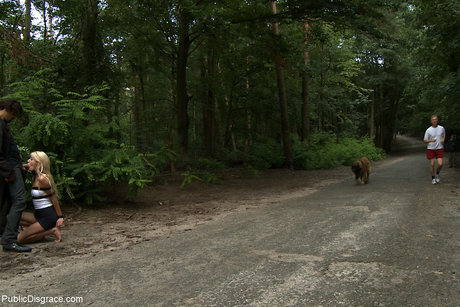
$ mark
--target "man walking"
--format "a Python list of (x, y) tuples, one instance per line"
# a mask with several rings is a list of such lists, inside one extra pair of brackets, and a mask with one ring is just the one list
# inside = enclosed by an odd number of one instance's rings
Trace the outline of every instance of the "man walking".
[[(438, 115), (431, 115), (431, 126), (426, 130), (424, 138), (424, 142), (428, 144), (427, 147), (427, 157), (430, 161), (430, 169), (432, 180), (432, 184), (436, 184), (440, 182), (440, 172), (442, 168), (443, 164), (443, 158), (445, 135), (445, 131), (444, 127), (438, 124)], [(435, 172), (435, 162), (437, 162), (436, 175)]]
[(456, 166), (456, 156), (455, 158), (457, 148), (457, 144), (456, 135), (452, 134), (450, 139), (448, 140), (446, 145), (446, 149), (449, 153), (449, 168), (455, 168)]
[[(0, 196), (0, 200), (6, 200), (5, 194), (9, 192), (9, 198), (11, 202), (9, 210), (4, 210), (5, 202), (2, 203), (2, 214), (7, 212), (8, 216), (4, 228), (1, 241), (4, 251), (25, 252), (30, 252), (31, 248), (17, 243), (18, 227), (21, 216), (26, 207), (26, 194), (24, 185), (22, 169), (23, 169), (19, 150), (11, 134), (8, 124), (18, 116), (22, 114), (23, 110), (19, 102), (13, 98), (0, 101), (0, 185), (4, 185), (0, 190), (4, 194)], [(1, 217), (4, 221), (4, 216)]]

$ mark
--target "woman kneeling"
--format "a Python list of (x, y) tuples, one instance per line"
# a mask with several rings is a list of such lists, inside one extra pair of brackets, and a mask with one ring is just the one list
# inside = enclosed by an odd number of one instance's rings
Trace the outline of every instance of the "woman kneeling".
[(63, 218), (57, 196), (57, 189), (50, 170), (50, 161), (46, 153), (40, 151), (36, 151), (31, 153), (30, 157), (26, 166), (33, 175), (31, 194), (35, 211), (35, 215), (31, 213), (23, 212), (20, 223), (21, 226), (27, 226), (26, 229), (18, 234), (18, 243), (26, 243), (35, 242), (41, 240), (48, 235), (54, 235), (57, 243), (62, 241), (60, 226), (61, 227), (63, 223)]

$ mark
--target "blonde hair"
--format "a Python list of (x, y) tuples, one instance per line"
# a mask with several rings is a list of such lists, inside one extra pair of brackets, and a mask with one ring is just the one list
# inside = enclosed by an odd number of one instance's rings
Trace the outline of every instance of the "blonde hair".
[(39, 179), (41, 174), (42, 175), (49, 180), (52, 191), (55, 193), (56, 197), (58, 197), (58, 191), (52, 175), (50, 169), (50, 160), (46, 153), (41, 151), (36, 151), (31, 153), (31, 158), (37, 162), (36, 176), (40, 176), (38, 177)]

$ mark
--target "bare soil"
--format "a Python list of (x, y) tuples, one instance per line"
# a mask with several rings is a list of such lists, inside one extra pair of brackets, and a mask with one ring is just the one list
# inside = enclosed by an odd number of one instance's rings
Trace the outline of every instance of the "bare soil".
[(88, 206), (61, 204), (66, 219), (62, 232), (63, 243), (54, 243), (54, 237), (46, 237), (45, 241), (29, 244), (34, 250), (30, 253), (19, 254), (0, 251), (0, 263), (1, 279), (5, 280), (12, 276), (29, 272), (45, 267), (51, 267), (61, 263), (86, 257), (90, 260), (100, 252), (106, 250), (114, 251), (147, 241), (159, 236), (167, 237), (173, 233), (181, 231), (191, 231), (199, 225), (224, 218), (229, 213), (248, 210), (287, 199), (305, 196), (337, 182), (347, 179), (353, 182), (352, 173), (348, 167), (339, 167), (331, 170), (295, 171), (283, 169), (262, 171), (255, 175), (241, 170), (229, 171), (222, 175), (219, 184), (207, 184), (200, 182), (194, 182), (185, 188), (181, 188), (182, 175), (169, 175), (160, 177), (161, 183), (149, 186), (141, 191), (135, 201), (125, 201), (122, 187), (115, 187), (109, 194), (111, 199), (103, 204)]

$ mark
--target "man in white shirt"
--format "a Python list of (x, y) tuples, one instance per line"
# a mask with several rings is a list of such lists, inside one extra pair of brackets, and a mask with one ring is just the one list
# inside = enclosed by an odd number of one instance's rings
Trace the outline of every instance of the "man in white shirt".
[[(445, 131), (444, 127), (438, 124), (438, 115), (431, 115), (431, 126), (426, 130), (424, 138), (424, 142), (428, 144), (427, 147), (427, 157), (430, 161), (430, 170), (432, 178), (432, 184), (436, 184), (440, 182), (440, 172), (442, 168), (443, 164), (443, 158), (445, 135)], [(437, 162), (436, 176), (435, 173), (435, 161)]]

